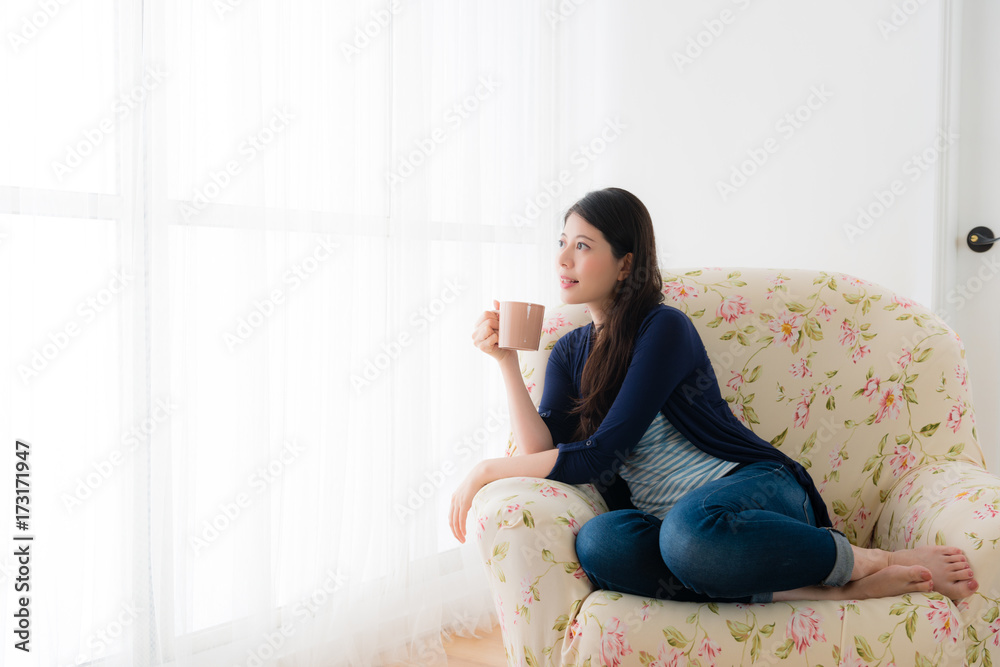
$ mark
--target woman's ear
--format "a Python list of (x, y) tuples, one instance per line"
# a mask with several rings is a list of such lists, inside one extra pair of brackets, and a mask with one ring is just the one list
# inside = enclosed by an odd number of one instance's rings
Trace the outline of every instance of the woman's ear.
[(623, 258), (624, 264), (619, 274), (619, 280), (623, 280), (628, 277), (631, 270), (631, 266), (633, 257), (633, 253), (629, 252)]

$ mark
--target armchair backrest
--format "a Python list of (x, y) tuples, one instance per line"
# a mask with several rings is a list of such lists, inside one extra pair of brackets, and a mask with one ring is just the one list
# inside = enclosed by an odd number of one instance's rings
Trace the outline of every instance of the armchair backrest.
[[(698, 328), (724, 395), (735, 415), (754, 432), (806, 466), (825, 499), (836, 526), (856, 544), (867, 544), (884, 499), (911, 469), (943, 460), (964, 460), (986, 467), (977, 437), (965, 350), (957, 334), (930, 310), (879, 285), (844, 274), (805, 270), (749, 268), (707, 268), (664, 272), (664, 303), (684, 311)], [(541, 398), (548, 355), (560, 336), (591, 321), (585, 304), (563, 305), (547, 310), (539, 352), (519, 352), (522, 374), (536, 408)], [(512, 437), (508, 442), (508, 456), (517, 449)]]

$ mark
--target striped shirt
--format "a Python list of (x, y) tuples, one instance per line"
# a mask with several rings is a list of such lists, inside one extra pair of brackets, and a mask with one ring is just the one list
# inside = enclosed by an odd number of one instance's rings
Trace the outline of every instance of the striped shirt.
[(642, 511), (656, 516), (662, 520), (677, 501), (686, 493), (710, 481), (723, 477), (740, 464), (718, 458), (701, 450), (683, 436), (660, 411), (658, 412), (643, 436), (623, 463), (619, 475), (627, 482), (632, 495), (632, 503)]

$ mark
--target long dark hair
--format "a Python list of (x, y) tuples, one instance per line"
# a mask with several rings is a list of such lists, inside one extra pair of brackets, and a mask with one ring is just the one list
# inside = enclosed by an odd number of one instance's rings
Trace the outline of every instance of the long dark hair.
[(658, 264), (651, 216), (643, 203), (633, 194), (623, 189), (613, 187), (590, 192), (568, 209), (564, 217), (564, 225), (570, 214), (575, 213), (600, 231), (611, 246), (614, 259), (620, 259), (633, 252), (631, 267), (627, 277), (617, 283), (610, 305), (606, 306), (602, 325), (594, 328), (595, 335), (581, 378), (581, 394), (570, 414), (580, 416), (573, 440), (583, 440), (595, 432), (605, 417), (620, 389), (630, 362), (639, 327), (651, 308), (663, 302), (662, 279)]

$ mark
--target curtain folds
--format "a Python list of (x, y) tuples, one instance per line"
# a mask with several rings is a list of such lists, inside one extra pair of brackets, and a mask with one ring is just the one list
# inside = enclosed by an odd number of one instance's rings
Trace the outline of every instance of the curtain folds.
[[(558, 26), (537, 3), (240, 1), (96, 0), (86, 3), (52, 3), (54, 15), (38, 20), (43, 3), (13, 2), (1, 9), (4, 24), (30, 36), (0, 55), (0, 71), (19, 102), (2, 110), (3, 149), (0, 153), (0, 310), (13, 316), (0, 333), (10, 361), (0, 395), (0, 427), (12, 449), (15, 437), (31, 443), (31, 530), (36, 536), (32, 664), (4, 645), (8, 664), (195, 665), (294, 665), (445, 664), (441, 635), (472, 635), (495, 625), (494, 601), (473, 544), (454, 541), (446, 519), (451, 494), (478, 459), (502, 455), (509, 427), (500, 373), (468, 340), (475, 320), (496, 298), (556, 302), (553, 255), (561, 213), (581, 189), (551, 187), (569, 156), (559, 138)], [(14, 557), (2, 557), (4, 612), (13, 611)], [(0, 488), (14, 489), (6, 468)]]

